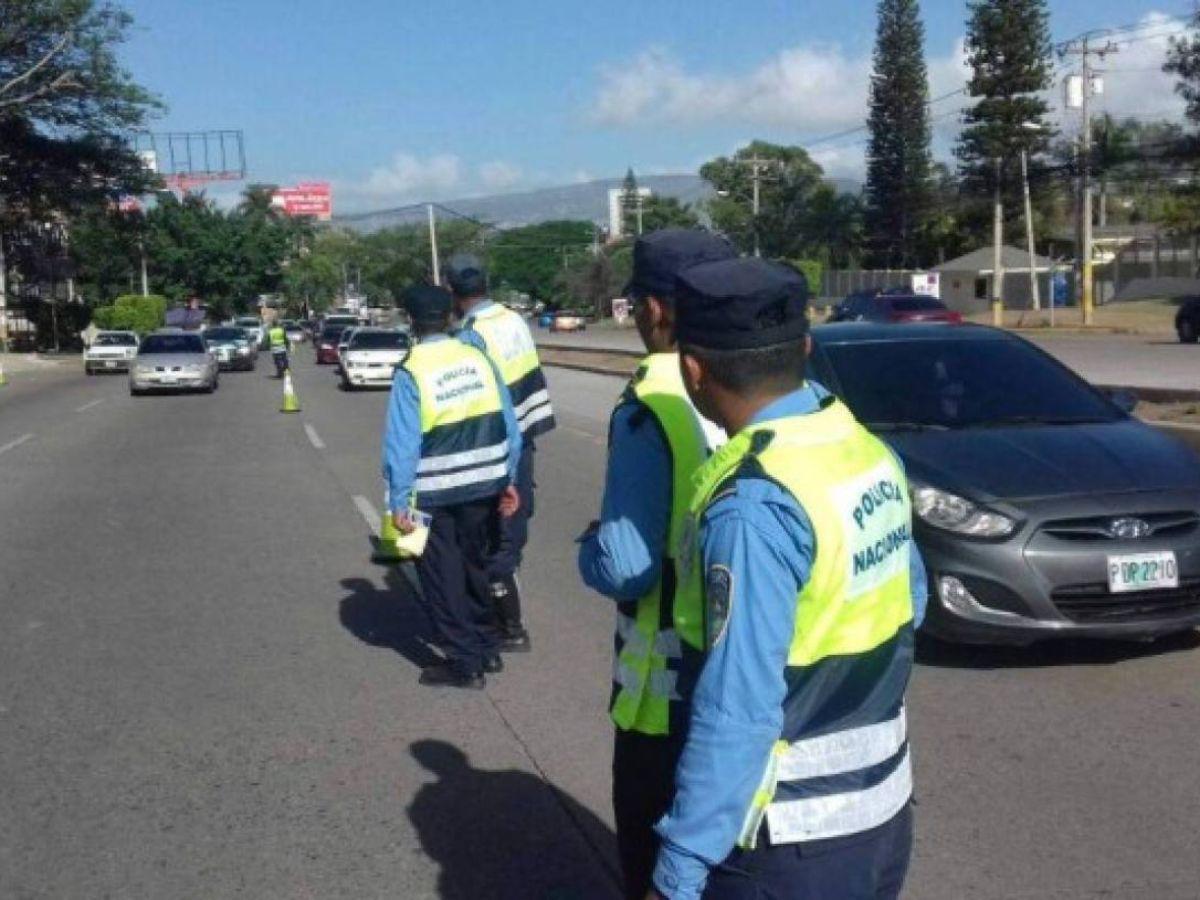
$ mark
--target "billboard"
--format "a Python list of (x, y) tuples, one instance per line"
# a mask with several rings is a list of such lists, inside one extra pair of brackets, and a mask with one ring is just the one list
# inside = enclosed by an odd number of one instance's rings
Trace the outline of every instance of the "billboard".
[(330, 182), (302, 182), (294, 186), (280, 188), (273, 194), (272, 205), (288, 216), (308, 216), (326, 222), (332, 218), (332, 198)]

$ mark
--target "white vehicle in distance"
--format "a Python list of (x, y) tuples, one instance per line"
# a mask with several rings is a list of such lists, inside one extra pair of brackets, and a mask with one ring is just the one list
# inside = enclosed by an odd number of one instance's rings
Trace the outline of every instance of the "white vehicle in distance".
[(344, 354), (354, 334), (359, 329), (356, 327), (347, 327), (340, 335), (337, 347), (337, 364), (336, 369), (339, 374), (344, 374)]
[(342, 386), (347, 391), (368, 387), (390, 387), (396, 367), (402, 363), (408, 352), (410, 345), (409, 334), (402, 330), (367, 327), (355, 329), (342, 356)]
[(138, 347), (138, 337), (134, 331), (100, 331), (84, 353), (84, 361), (85, 373), (90, 376), (100, 371), (127, 372), (136, 356)]
[(263, 324), (260, 319), (254, 316), (239, 316), (234, 320), (232, 324), (247, 331), (253, 344), (258, 347), (262, 344), (265, 334), (265, 330)]

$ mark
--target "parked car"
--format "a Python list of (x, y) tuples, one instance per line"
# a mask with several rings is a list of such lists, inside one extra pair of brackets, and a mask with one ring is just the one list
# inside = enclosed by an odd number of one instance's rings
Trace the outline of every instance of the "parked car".
[(219, 368), (231, 370), (254, 371), (257, 362), (258, 350), (250, 335), (244, 328), (226, 326), (207, 329), (202, 335), (206, 344), (217, 360)]
[(137, 395), (156, 390), (198, 390), (210, 393), (216, 390), (219, 384), (219, 372), (216, 358), (211, 354), (200, 334), (173, 330), (163, 330), (152, 333), (142, 341), (130, 371), (130, 394)]
[(961, 313), (947, 309), (945, 304), (935, 298), (925, 295), (908, 293), (904, 294), (870, 292), (850, 296), (832, 312), (829, 322), (952, 322), (962, 322)]
[(266, 338), (266, 331), (265, 327), (260, 319), (254, 316), (241, 316), (236, 318), (232, 324), (236, 327), (245, 329), (254, 345), (261, 348)]
[(1196, 343), (1200, 337), (1200, 296), (1186, 297), (1176, 314), (1175, 326), (1180, 343)]
[(404, 360), (410, 346), (409, 334), (401, 330), (366, 327), (355, 329), (343, 354), (342, 385), (347, 391), (362, 387), (389, 387), (392, 382), (395, 368)]
[(552, 318), (549, 328), (551, 332), (572, 332), (585, 330), (587, 326), (587, 321), (586, 316), (578, 313), (570, 312), (558, 312)]
[(315, 354), (315, 360), (318, 365), (338, 364), (338, 346), (343, 332), (348, 329), (344, 326), (326, 324), (314, 342)]
[(92, 376), (99, 371), (116, 371), (127, 372), (137, 352), (138, 344), (137, 334), (132, 331), (100, 331), (83, 354), (85, 373)]
[(865, 425), (890, 443), (905, 464), (912, 494), (914, 533), (929, 575), (930, 603), (925, 629), (937, 637), (968, 642), (1025, 644), (1056, 636), (1147, 639), (1200, 626), (1200, 460), (1186, 445), (1130, 416), (1131, 397), (1119, 405), (1034, 345), (1009, 333), (980, 326), (839, 324), (814, 327), (810, 374), (841, 397)]

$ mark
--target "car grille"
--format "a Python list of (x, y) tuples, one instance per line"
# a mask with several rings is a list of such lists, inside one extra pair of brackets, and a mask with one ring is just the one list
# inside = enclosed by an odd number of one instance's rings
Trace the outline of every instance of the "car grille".
[(1041, 527), (1041, 531), (1059, 539), (1080, 541), (1091, 540), (1116, 540), (1109, 531), (1110, 524), (1116, 519), (1130, 517), (1142, 520), (1150, 526), (1148, 537), (1180, 536), (1194, 531), (1200, 523), (1200, 515), (1191, 511), (1174, 511), (1168, 512), (1117, 514), (1046, 522)]
[(1109, 593), (1105, 584), (1093, 584), (1062, 587), (1052, 593), (1051, 598), (1060, 612), (1073, 621), (1081, 623), (1112, 623), (1133, 622), (1185, 616), (1191, 613), (1200, 614), (1200, 579), (1182, 580), (1180, 588), (1120, 594)]

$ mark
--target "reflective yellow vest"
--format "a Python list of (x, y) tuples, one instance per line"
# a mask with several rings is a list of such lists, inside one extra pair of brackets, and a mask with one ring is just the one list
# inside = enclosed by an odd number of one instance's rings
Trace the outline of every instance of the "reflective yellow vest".
[(286, 332), (281, 326), (272, 326), (269, 331), (269, 342), (272, 349), (281, 348), (286, 348), (288, 343)]
[(704, 647), (703, 594), (695, 582), (680, 590), (676, 554), (692, 496), (693, 479), (709, 455), (698, 417), (686, 394), (676, 353), (651, 354), (643, 361), (625, 393), (623, 402), (636, 402), (653, 418), (668, 447), (671, 463), (671, 509), (667, 542), (662, 551), (660, 580), (637, 602), (618, 605), (611, 716), (617, 727), (650, 735), (665, 735), (682, 727), (685, 713), (681, 701), (687, 697)]
[[(785, 672), (784, 726), (742, 828), (739, 845), (752, 848), (764, 820), (772, 844), (818, 840), (858, 833), (886, 823), (902, 809), (912, 794), (912, 778), (903, 701), (912, 663), (912, 603), (910, 585), (911, 507), (905, 474), (890, 450), (856, 421), (845, 406), (831, 397), (820, 412), (768, 422), (743, 430), (713, 457), (699, 475), (689, 522), (696, 522), (716, 496), (735, 489), (738, 475), (772, 479), (795, 497), (813, 525), (816, 553), (808, 581), (796, 599), (795, 628)], [(689, 579), (700, 582), (699, 549), (694, 539), (686, 560)], [(709, 609), (709, 616), (725, 617), (729, 610)]]
[(552, 430), (555, 425), (548, 389), (533, 339), (527, 324), (521, 316), (498, 303), (493, 302), (485, 308), (469, 313), (463, 327), (479, 333), (510, 392), (515, 414), (523, 435), (531, 438)]
[(420, 509), (452, 505), (497, 495), (507, 483), (508, 436), (504, 420), (501, 390), (487, 356), (453, 338), (417, 343), (402, 364), (415, 380), (420, 402), (421, 453), (414, 485), (414, 503)]

